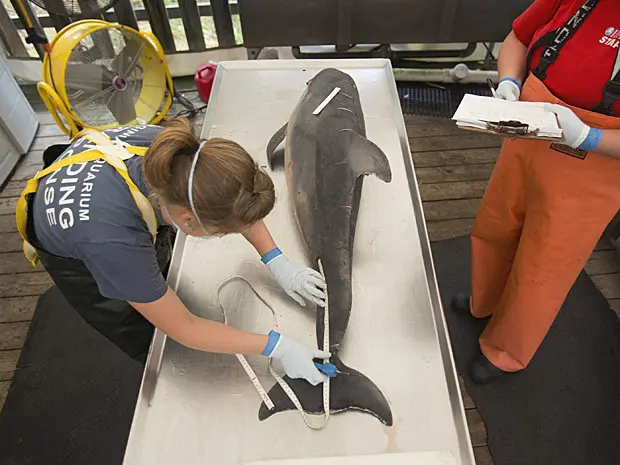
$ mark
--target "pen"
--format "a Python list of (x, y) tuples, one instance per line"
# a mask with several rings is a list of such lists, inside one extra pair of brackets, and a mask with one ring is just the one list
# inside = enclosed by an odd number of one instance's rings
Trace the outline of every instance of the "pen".
[(344, 373), (339, 371), (333, 364), (327, 362), (323, 363), (318, 362), (314, 362), (314, 364), (317, 368), (320, 371), (329, 377), (334, 377), (338, 374), (347, 374), (349, 373)]
[(497, 98), (497, 94), (494, 88), (492, 80), (490, 78), (486, 78), (488, 79), (486, 80), (491, 92), (492, 96), (495, 98)]

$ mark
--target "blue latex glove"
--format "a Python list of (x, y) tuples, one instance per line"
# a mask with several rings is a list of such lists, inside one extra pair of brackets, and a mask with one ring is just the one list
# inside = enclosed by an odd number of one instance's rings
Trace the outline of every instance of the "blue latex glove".
[(325, 294), (326, 284), (322, 275), (316, 271), (303, 265), (291, 261), (283, 254), (278, 249), (274, 249), (263, 256), (263, 261), (266, 265), (276, 280), (289, 296), (299, 303), (302, 306), (306, 306), (305, 299), (312, 301), (317, 305), (323, 307), (325, 306)]
[(570, 109), (561, 105), (547, 103), (542, 106), (558, 115), (557, 116), (559, 124), (563, 131), (565, 141), (564, 144), (573, 148), (577, 148), (589, 151), (594, 151), (599, 144), (602, 136), (602, 130), (597, 128), (592, 128), (579, 119), (579, 117)]
[(291, 379), (303, 378), (313, 385), (317, 385), (327, 380), (327, 376), (318, 370), (313, 359), (328, 359), (332, 355), (328, 352), (312, 348), (294, 340), (288, 338), (273, 330), (269, 334), (269, 339), (264, 351), (263, 355), (267, 356), (279, 361), (287, 374)]

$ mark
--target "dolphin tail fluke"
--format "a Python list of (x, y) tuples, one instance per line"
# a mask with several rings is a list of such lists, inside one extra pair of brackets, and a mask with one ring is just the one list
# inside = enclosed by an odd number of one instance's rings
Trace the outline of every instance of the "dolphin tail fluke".
[(281, 165), (283, 160), (282, 153), (275, 151), (278, 147), (285, 138), (287, 129), (287, 123), (280, 128), (272, 137), (268, 143), (266, 151), (269, 165), (272, 170), (276, 166)]
[[(392, 426), (393, 420), (391, 408), (385, 396), (371, 380), (361, 373), (344, 365), (337, 357), (333, 356), (330, 361), (337, 367), (340, 374), (330, 380), (330, 413), (337, 413), (349, 410), (357, 410), (371, 414), (387, 426)], [(283, 378), (295, 393), (307, 414), (324, 414), (323, 399), (323, 385), (313, 386), (303, 379), (291, 379), (285, 376)], [(289, 410), (295, 410), (294, 405), (280, 385), (276, 383), (268, 393), (275, 407), (270, 411), (263, 402), (259, 410), (259, 419), (264, 420), (277, 413)]]
[(346, 131), (346, 137), (348, 137), (348, 148), (350, 156), (349, 158), (352, 168), (357, 175), (363, 175), (374, 174), (380, 179), (385, 182), (391, 182), (392, 175), (388, 159), (381, 149), (371, 141), (353, 131)]

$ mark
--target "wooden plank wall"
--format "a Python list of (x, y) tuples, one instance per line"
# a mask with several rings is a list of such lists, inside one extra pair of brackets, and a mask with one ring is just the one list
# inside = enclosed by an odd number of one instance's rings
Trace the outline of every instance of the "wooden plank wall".
[(180, 11), (190, 51), (198, 52), (206, 50), (206, 46), (204, 37), (199, 9), (196, 0), (185, 0), (179, 3)]
[(158, 39), (161, 44), (165, 54), (176, 53), (176, 48), (166, 8), (163, 0), (150, 0), (143, 3), (148, 14), (152, 32)]
[(228, 0), (211, 0), (210, 3), (212, 10), (213, 18), (220, 48), (229, 48), (235, 46), (235, 40), (230, 8)]
[[(10, 1), (19, 17), (21, 23), (26, 29), (27, 20), (23, 13), (25, 9), (27, 17), (32, 20), (32, 24), (34, 29), (37, 34), (45, 35), (43, 30), (34, 12), (32, 7), (28, 1), (10, 0)], [(34, 46), (37, 53), (42, 60), (45, 53), (43, 46), (39, 44), (35, 44)], [(4, 6), (0, 3), (0, 8), (4, 8)]]
[(10, 56), (23, 58), (28, 57), (28, 54), (24, 44), (18, 32), (13, 26), (12, 20), (5, 8), (0, 8), (0, 39), (6, 51)]
[[(55, 29), (59, 30), (71, 23), (66, 7), (62, 0), (43, 0), (43, 4), (45, 5), (45, 8), (48, 12), (51, 21)], [(53, 12), (61, 12), (62, 14), (58, 14)]]
[(118, 0), (114, 5), (114, 11), (118, 23), (131, 27), (136, 30), (139, 29), (137, 20), (136, 15), (132, 6), (130, 0)]
[[(72, 22), (82, 19), (104, 19), (110, 22), (117, 22), (139, 30), (139, 21), (148, 21), (152, 32), (158, 39), (166, 55), (177, 54), (178, 50), (175, 41), (187, 41), (189, 52), (198, 53), (207, 51), (207, 42), (211, 49), (224, 49), (237, 47), (234, 24), (238, 24), (239, 18), (233, 23), (233, 15), (238, 16), (238, 7), (236, 2), (230, 5), (228, 0), (212, 0), (206, 3), (195, 0), (185, 0), (173, 5), (163, 0), (151, 0), (143, 2), (143, 7), (134, 9), (133, 4), (130, 0), (118, 0), (113, 7), (104, 12), (96, 12), (97, 8), (88, 0), (78, 0), (73, 2), (85, 13), (78, 16), (70, 16), (70, 8), (61, 0), (42, 0), (48, 13), (36, 16), (28, 2), (17, 0), (7, 0), (12, 3), (13, 9), (19, 13), (21, 4), (29, 13), (19, 18), (10, 15), (5, 5), (0, 1), (0, 40), (10, 57), (28, 58), (30, 50), (25, 46), (19, 32), (28, 26), (27, 17), (33, 20), (36, 31), (43, 35), (42, 25), (47, 28), (53, 27), (56, 31), (60, 31)], [(96, 31), (92, 35), (102, 51), (103, 58), (114, 57), (114, 51), (112, 39), (108, 31)], [(210, 39), (214, 31), (218, 41), (216, 46), (205, 38), (205, 32)], [(43, 46), (36, 44), (35, 48), (40, 57), (44, 56)], [(183, 26), (182, 31), (170, 22), (176, 23), (177, 18), (181, 19)], [(213, 19), (204, 23), (203, 18)], [(185, 38), (178, 35), (184, 34)]]

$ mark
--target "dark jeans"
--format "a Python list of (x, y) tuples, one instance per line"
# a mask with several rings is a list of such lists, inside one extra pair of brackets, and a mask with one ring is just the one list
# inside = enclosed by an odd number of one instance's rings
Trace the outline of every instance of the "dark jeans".
[[(86, 322), (98, 331), (133, 359), (143, 364), (145, 363), (154, 330), (154, 326), (125, 301), (106, 298), (99, 291), (97, 283), (88, 269), (81, 260), (65, 258), (50, 254), (38, 247), (32, 226), (28, 223), (28, 233), (31, 243), (37, 248), (41, 262), (64, 297)], [(155, 245), (159, 267), (165, 275), (167, 273), (175, 237), (175, 231), (169, 226), (164, 226), (159, 228), (157, 240)], [(44, 153), (45, 164), (49, 165), (56, 157)], [(51, 149), (58, 153), (59, 147), (54, 145)]]

